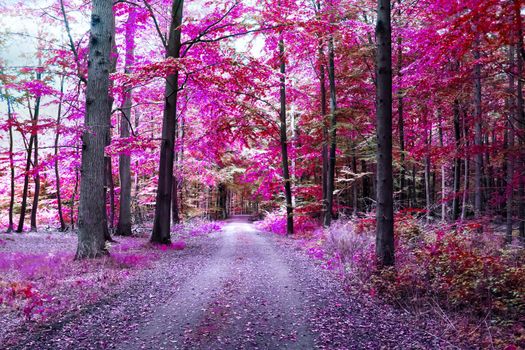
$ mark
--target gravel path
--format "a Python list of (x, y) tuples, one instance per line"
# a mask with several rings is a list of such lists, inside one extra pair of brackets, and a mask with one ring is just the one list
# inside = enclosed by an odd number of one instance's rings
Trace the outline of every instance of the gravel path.
[(424, 349), (441, 347), (432, 337), (416, 327), (410, 317), (384, 305), (380, 305), (365, 296), (347, 295), (336, 277), (321, 269), (287, 240), (258, 232), (242, 216), (229, 221), (220, 232), (208, 237), (197, 237), (184, 251), (171, 251), (151, 269), (146, 270), (119, 292), (43, 328), (21, 337), (10, 349), (294, 349)]

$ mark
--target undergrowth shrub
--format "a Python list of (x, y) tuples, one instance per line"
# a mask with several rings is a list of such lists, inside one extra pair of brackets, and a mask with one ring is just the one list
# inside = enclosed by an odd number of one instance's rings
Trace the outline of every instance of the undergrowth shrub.
[(489, 319), (494, 324), (505, 326), (519, 324), (525, 322), (525, 253), (523, 248), (503, 246), (503, 238), (486, 227), (483, 233), (479, 233), (479, 226), (471, 223), (463, 225), (427, 224), (411, 212), (396, 215), (395, 227), (396, 267), (377, 271), (375, 265), (375, 218), (370, 217), (358, 218), (351, 221), (337, 222), (325, 233), (323, 247), (333, 256), (337, 256), (349, 285), (355, 289), (414, 310), (432, 307), (481, 320)]
[[(283, 209), (278, 211), (268, 212), (264, 215), (263, 220), (256, 223), (257, 227), (262, 230), (280, 235), (286, 235), (287, 230), (286, 213)], [(319, 229), (319, 225), (318, 221), (306, 215), (302, 215), (299, 213), (295, 213), (294, 218), (294, 231), (296, 235), (305, 236), (311, 236), (315, 230)]]

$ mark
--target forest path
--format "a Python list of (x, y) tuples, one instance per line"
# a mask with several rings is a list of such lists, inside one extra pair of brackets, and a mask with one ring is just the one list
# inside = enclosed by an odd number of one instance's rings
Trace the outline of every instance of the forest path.
[(434, 342), (435, 338), (418, 329), (415, 320), (385, 305), (381, 305), (367, 296), (345, 293), (339, 279), (333, 273), (321, 269), (317, 263), (299, 250), (291, 240), (259, 232), (243, 216), (228, 220), (221, 231), (207, 237), (198, 237), (182, 251), (170, 251), (150, 269), (136, 278), (122, 291), (73, 315), (65, 318), (43, 330), (24, 339), (13, 349), (292, 349), (417, 349), (440, 348)]

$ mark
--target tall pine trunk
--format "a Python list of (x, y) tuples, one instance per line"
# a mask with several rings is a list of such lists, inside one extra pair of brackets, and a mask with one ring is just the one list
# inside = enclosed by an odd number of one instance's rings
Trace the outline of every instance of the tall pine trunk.
[(393, 206), (393, 184), (392, 161), (392, 54), (391, 31), (391, 7), (390, 0), (378, 0), (378, 13), (376, 30), (377, 50), (377, 99), (376, 103), (377, 135), (377, 179), (376, 183), (377, 189), (377, 196), (376, 221), (377, 225), (376, 238), (376, 254), (379, 267), (394, 265), (394, 229)]
[(112, 7), (113, 0), (92, 0), (91, 31), (89, 44), (88, 77), (86, 96), (85, 130), (82, 137), (82, 153), (80, 187), (80, 200), (79, 207), (77, 259), (98, 257), (107, 254), (105, 247), (105, 233), (107, 229), (107, 220), (104, 191), (105, 165), (105, 149), (109, 135), (109, 119), (111, 114), (109, 85), (109, 76), (111, 65), (112, 43), (115, 31)]
[[(165, 90), (165, 102), (162, 127), (162, 139), (159, 168), (159, 176), (153, 229), (151, 238), (151, 242), (165, 244), (171, 243), (170, 228), (171, 203), (172, 197), (174, 176), (173, 176), (177, 115), (178, 82), (179, 72), (175, 72), (167, 76)], [(172, 12), (167, 51), (167, 57), (180, 58), (181, 38), (181, 31), (180, 27), (182, 23), (183, 9), (183, 4), (184, 0), (173, 0), (172, 7)]]

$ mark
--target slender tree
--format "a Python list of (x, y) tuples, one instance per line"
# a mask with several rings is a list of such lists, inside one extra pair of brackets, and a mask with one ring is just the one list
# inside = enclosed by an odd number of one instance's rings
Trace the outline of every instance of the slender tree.
[[(132, 234), (131, 227), (131, 166), (130, 155), (126, 154), (120, 154), (119, 157), (120, 196), (119, 215), (116, 233), (117, 235), (128, 236)], [(133, 7), (130, 10), (126, 24), (126, 43), (125, 66), (125, 72), (129, 74), (134, 63), (134, 34), (136, 17), (136, 13)], [(130, 131), (132, 104), (132, 91), (131, 86), (127, 86), (125, 90), (124, 100), (122, 108), (122, 115), (120, 119), (120, 138), (128, 138), (130, 135)]]
[(392, 54), (391, 31), (391, 7), (390, 0), (378, 0), (378, 13), (376, 29), (377, 51), (377, 99), (376, 103), (377, 135), (377, 197), (376, 220), (377, 224), (376, 241), (376, 253), (379, 266), (394, 266), (394, 229), (393, 206), (393, 182), (392, 159)]
[(105, 232), (107, 228), (107, 219), (104, 194), (105, 160), (105, 149), (109, 135), (109, 119), (111, 114), (109, 85), (109, 73), (111, 69), (111, 61), (112, 43), (115, 31), (112, 6), (113, 0), (92, 0), (91, 27), (89, 45), (88, 76), (86, 95), (85, 131), (82, 136), (82, 152), (80, 186), (80, 198), (79, 209), (77, 259), (98, 257), (107, 254), (105, 247)]
[(515, 80), (514, 76), (515, 64), (515, 45), (510, 45), (508, 50), (509, 68), (509, 82), (507, 104), (508, 111), (507, 130), (507, 141), (506, 168), (507, 172), (506, 177), (507, 186), (506, 191), (506, 243), (512, 243), (513, 225), (514, 222), (513, 217), (513, 200), (514, 160), (513, 154), (514, 148), (514, 129), (515, 105), (514, 93), (515, 89)]
[(329, 39), (328, 48), (329, 63), (328, 66), (329, 88), (330, 94), (330, 143), (327, 186), (327, 208), (324, 220), (324, 226), (326, 227), (330, 226), (333, 213), (333, 199), (335, 187), (335, 177), (336, 155), (336, 146), (337, 114), (336, 90), (335, 79), (335, 58), (333, 36), (332, 34)]
[(59, 142), (61, 130), (62, 107), (64, 96), (64, 88), (65, 76), (66, 75), (62, 74), (60, 80), (60, 93), (58, 105), (56, 124), (56, 129), (54, 143), (54, 165), (56, 185), (57, 207), (59, 219), (60, 226), (59, 231), (66, 231), (66, 226), (63, 214), (62, 206), (61, 185), (59, 166), (58, 152), (59, 148)]
[[(32, 204), (31, 208), (30, 223), (31, 231), (36, 232), (37, 230), (37, 215), (40, 193), (41, 183), (40, 179), (39, 158), (39, 149), (38, 126), (38, 120), (40, 105), (40, 96), (37, 99), (38, 106), (35, 106), (35, 113), (33, 118), (34, 138), (33, 168), (34, 172), (33, 176), (34, 184), (34, 191)], [(37, 75), (37, 79), (40, 80), (41, 78), (40, 71)]]
[(10, 196), (8, 213), (8, 217), (9, 221), (7, 231), (8, 233), (12, 232), (14, 228), (13, 217), (14, 204), (15, 190), (15, 169), (14, 165), (13, 142), (13, 124), (14, 122), (13, 117), (13, 113), (11, 105), (11, 97), (6, 94), (7, 105), (8, 109), (8, 122), (9, 144), (9, 157), (10, 179)]
[[(175, 149), (175, 136), (177, 120), (177, 101), (179, 89), (178, 78), (180, 73), (176, 71), (167, 76), (166, 80), (165, 95), (165, 102), (162, 127), (162, 139), (159, 169), (159, 175), (154, 222), (151, 241), (155, 243), (168, 244), (171, 242), (170, 231), (170, 222), (171, 206), (173, 186), (174, 155)], [(181, 40), (181, 27), (183, 15), (183, 4), (184, 0), (173, 0), (172, 9), (171, 21), (167, 46), (167, 57), (176, 58), (180, 58)]]
[[(23, 232), (27, 207), (27, 203), (29, 188), (29, 172), (32, 165), (34, 170), (34, 165), (31, 160), (33, 154), (33, 150), (35, 143), (35, 139), (37, 136), (37, 132), (36, 128), (40, 112), (41, 95), (37, 95), (33, 112), (31, 108), (29, 100), (28, 98), (29, 110), (31, 117), (32, 127), (36, 130), (32, 130), (27, 148), (27, 157), (25, 169), (23, 190), (22, 194), (22, 198), (20, 215), (18, 225), (16, 232), (20, 233)], [(36, 79), (41, 81), (41, 72), (39, 69), (36, 74)], [(36, 190), (40, 190), (35, 187), (35, 197), (36, 195)], [(36, 207), (31, 209), (36, 210)], [(34, 201), (32, 205), (35, 205)], [(33, 225), (33, 222), (30, 224)], [(36, 180), (35, 183), (36, 186)], [(37, 201), (38, 204), (38, 198)]]
[(483, 154), (480, 149), (483, 145), (482, 122), (482, 107), (481, 74), (481, 69), (479, 45), (479, 38), (476, 42), (474, 52), (474, 58), (476, 61), (474, 68), (474, 103), (475, 131), (474, 140), (477, 148), (476, 152), (474, 168), (475, 172), (474, 185), (474, 209), (476, 217), (480, 217), (483, 209), (483, 204), (482, 180), (483, 174)]
[(281, 36), (279, 43), (280, 75), (281, 73), (280, 82), (280, 138), (282, 162), (284, 187), (285, 192), (286, 208), (287, 234), (289, 235), (294, 233), (293, 222), (293, 209), (291, 185), (291, 180), (289, 170), (288, 145), (287, 135), (286, 100), (286, 80), (285, 76), (286, 72), (285, 53), (285, 47), (283, 38)]
[(461, 134), (460, 111), (460, 104), (458, 99), (455, 99), (453, 106), (453, 118), (454, 130), (455, 148), (454, 165), (453, 192), (454, 194), (452, 206), (452, 220), (454, 221), (458, 219), (460, 214), (460, 199), (458, 196), (460, 190), (461, 178), (461, 158), (460, 154), (461, 140)]

